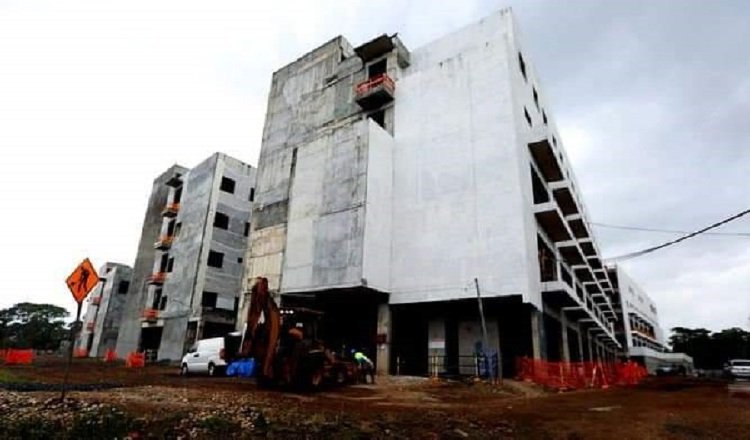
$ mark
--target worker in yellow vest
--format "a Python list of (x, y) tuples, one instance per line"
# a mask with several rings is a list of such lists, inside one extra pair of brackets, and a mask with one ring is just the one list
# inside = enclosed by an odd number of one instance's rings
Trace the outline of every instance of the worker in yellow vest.
[(374, 367), (374, 363), (363, 353), (361, 351), (352, 349), (351, 352), (356, 363), (358, 367), (360, 377), (360, 381), (367, 383), (367, 376), (369, 375), (371, 379), (371, 384), (375, 384), (374, 374), (375, 370)]

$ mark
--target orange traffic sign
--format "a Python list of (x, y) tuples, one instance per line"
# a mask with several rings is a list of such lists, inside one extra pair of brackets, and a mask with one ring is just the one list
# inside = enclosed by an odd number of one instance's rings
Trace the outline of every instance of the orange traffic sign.
[(74, 299), (80, 304), (86, 297), (91, 290), (95, 287), (99, 280), (98, 274), (97, 273), (89, 259), (87, 258), (70, 274), (66, 280), (68, 287), (73, 295)]

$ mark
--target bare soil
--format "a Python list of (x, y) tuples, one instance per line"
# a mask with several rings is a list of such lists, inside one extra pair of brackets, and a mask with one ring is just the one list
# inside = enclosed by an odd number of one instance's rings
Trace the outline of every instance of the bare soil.
[[(690, 378), (651, 378), (636, 387), (614, 387), (604, 390), (584, 390), (562, 393), (548, 392), (533, 385), (507, 380), (502, 387), (478, 382), (453, 382), (401, 377), (379, 377), (377, 385), (358, 385), (307, 394), (258, 389), (253, 380), (232, 378), (180, 377), (175, 367), (157, 366), (135, 369), (88, 360), (75, 359), (70, 383), (81, 385), (104, 384), (106, 389), (70, 392), (70, 396), (79, 401), (113, 406), (138, 419), (141, 427), (134, 437), (168, 437), (172, 424), (184, 426), (182, 437), (217, 438), (212, 433), (218, 428), (226, 438), (486, 438), (555, 439), (705, 439), (750, 439), (750, 385)], [(0, 382), (11, 384), (49, 384), (50, 390), (21, 393), (0, 390), (0, 397), (12, 394), (15, 399), (32, 397), (41, 403), (58, 395), (53, 388), (63, 380), (64, 362), (59, 358), (38, 359), (33, 366), (0, 367)], [(198, 418), (194, 425), (185, 420)]]

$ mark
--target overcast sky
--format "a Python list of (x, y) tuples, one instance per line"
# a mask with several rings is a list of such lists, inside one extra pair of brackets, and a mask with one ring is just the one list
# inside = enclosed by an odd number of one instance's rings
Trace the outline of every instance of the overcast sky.
[[(175, 162), (191, 167), (217, 150), (256, 165), (271, 72), (338, 34), (344, 35), (355, 45), (382, 33), (398, 32), (408, 47), (415, 48), (505, 6), (512, 6), (520, 25), (527, 58), (535, 64), (594, 222), (691, 231), (750, 207), (750, 1), (706, 1), (454, 1), (438, 7), (435, 1), (153, 1), (0, 1), (0, 307), (23, 301), (48, 302), (75, 307), (63, 280), (79, 261), (89, 256), (97, 267), (108, 260), (132, 265), (153, 177)], [(715, 330), (732, 326), (748, 327), (750, 308), (750, 237), (704, 236), (624, 264), (657, 303), (664, 329), (677, 325), (706, 327)], [(674, 234), (595, 228), (605, 258), (674, 239)], [(721, 228), (722, 232), (750, 232), (750, 216)]]

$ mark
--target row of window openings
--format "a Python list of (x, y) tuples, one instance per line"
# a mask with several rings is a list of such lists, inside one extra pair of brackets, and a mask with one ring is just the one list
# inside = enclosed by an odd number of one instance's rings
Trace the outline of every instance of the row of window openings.
[[(227, 177), (222, 177), (220, 186), (220, 190), (227, 193), (234, 194), (236, 186), (236, 182), (232, 179)], [(248, 201), (254, 201), (255, 188), (253, 186), (250, 190)]]
[[(533, 85), (532, 90), (533, 98), (535, 105), (537, 109), (542, 115), (544, 125), (547, 125), (548, 121), (546, 113), (540, 106), (539, 101), (539, 96), (536, 89)], [(519, 67), (523, 77), (526, 82), (528, 82), (528, 78), (526, 70), (526, 66), (525, 62), (521, 53), (519, 51), (518, 55)], [(524, 115), (527, 122), (530, 127), (533, 125), (532, 119), (526, 107), (524, 107)]]
[[(232, 179), (227, 177), (222, 177), (220, 186), (220, 190), (227, 193), (234, 194), (236, 186), (236, 182)], [(182, 190), (182, 186), (180, 186), (174, 190), (174, 194), (172, 198), (172, 203), (179, 204), (181, 200)], [(255, 188), (253, 186), (250, 190), (248, 201), (254, 201)]]
[[(163, 295), (163, 288), (157, 288), (154, 293), (154, 297), (151, 305), (153, 309), (164, 310), (166, 309), (168, 299), (167, 295)], [(216, 308), (218, 296), (217, 292), (209, 292), (206, 291), (202, 292), (201, 305), (204, 308), (212, 309)], [(236, 313), (238, 309), (239, 303), (239, 298), (235, 296), (234, 301), (233, 309)]]
[[(207, 261), (207, 266), (215, 268), (223, 268), (225, 254), (217, 251), (210, 250)], [(172, 273), (174, 266), (174, 257), (170, 257), (168, 253), (163, 253), (161, 259), (160, 264), (160, 268), (159, 272)], [(240, 257), (237, 260), (238, 264), (242, 264), (244, 259)]]
[[(215, 214), (213, 226), (220, 229), (228, 230), (229, 226), (229, 218), (226, 214), (219, 212)], [(166, 236), (175, 238), (178, 237), (181, 230), (182, 223), (175, 223), (174, 220), (168, 222), (167, 227)], [(249, 236), (250, 223), (245, 221), (244, 229), (243, 233), (245, 237)]]

